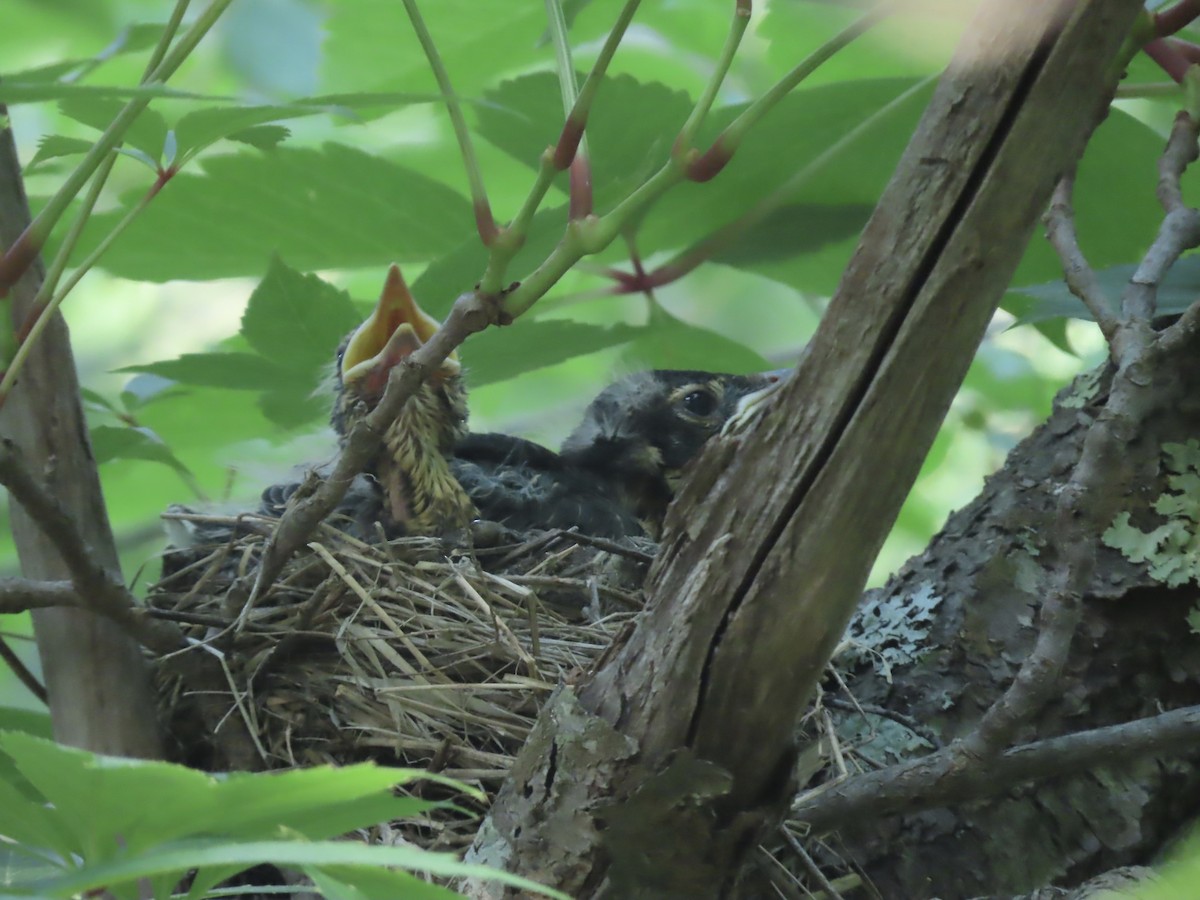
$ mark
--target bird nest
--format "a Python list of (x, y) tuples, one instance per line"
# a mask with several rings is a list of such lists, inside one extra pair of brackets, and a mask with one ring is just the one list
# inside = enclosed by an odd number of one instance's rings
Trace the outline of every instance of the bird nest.
[[(210, 549), (181, 551), (174, 570), (150, 590), (148, 602), (157, 615), (177, 621), (196, 645), (183, 653), (213, 652), (220, 656), (229, 689), (220, 699), (226, 717), (237, 717), (248, 729), (264, 769), (366, 761), (429, 769), (476, 786), (490, 798), (501, 785), (552, 688), (588, 668), (641, 605), (640, 586), (653, 546), (616, 545), (567, 532), (544, 533), (496, 547), (450, 550), (433, 538), (408, 538), (370, 545), (324, 525), (304, 552), (295, 557), (267, 593), (238, 614), (271, 528), (268, 519), (223, 520), (232, 537)], [(171, 656), (158, 661), (161, 703), (182, 760), (201, 767), (215, 758), (211, 725), (196, 712), (201, 692)], [(457, 850), (469, 844), (479, 820), (447, 812), (422, 824), (418, 842), (431, 848)], [(216, 517), (185, 513), (175, 515), (198, 527), (222, 526)]]

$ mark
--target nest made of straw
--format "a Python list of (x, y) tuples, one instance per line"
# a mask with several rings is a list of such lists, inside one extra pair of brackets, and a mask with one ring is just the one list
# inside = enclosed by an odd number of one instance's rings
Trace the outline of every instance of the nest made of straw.
[[(229, 681), (228, 713), (245, 721), (265, 768), (371, 761), (432, 769), (481, 788), (490, 798), (503, 781), (553, 686), (590, 665), (641, 605), (640, 586), (652, 547), (596, 547), (575, 534), (547, 533), (507, 546), (451, 552), (433, 538), (410, 538), (377, 544), (364, 543), (324, 525), (304, 553), (296, 555), (270, 590), (245, 612), (240, 630), (228, 599), (253, 575), (271, 526), (245, 517), (231, 526), (229, 539), (205, 552), (187, 551), (186, 563), (150, 589), (148, 602), (159, 614), (177, 620), (198, 646), (186, 652), (220, 652)], [(162, 703), (183, 759), (203, 766), (211, 734), (196, 724), (195, 691), (168, 657), (158, 664)], [(440, 849), (459, 849), (469, 843), (479, 820), (448, 817), (431, 831), (425, 822), (420, 843)], [(224, 520), (192, 512), (175, 516), (209, 526)]]

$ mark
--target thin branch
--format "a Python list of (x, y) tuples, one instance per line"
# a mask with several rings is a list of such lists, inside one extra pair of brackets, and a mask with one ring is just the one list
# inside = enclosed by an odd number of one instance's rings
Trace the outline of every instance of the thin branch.
[(0, 638), (0, 661), (7, 665), (21, 683), (39, 700), (45, 705), (49, 705), (48, 694), (44, 686), (2, 638)]
[(1157, 236), (1143, 258), (1124, 293), (1123, 306), (1126, 316), (1149, 320), (1155, 312), (1158, 287), (1171, 267), (1185, 250), (1200, 246), (1200, 212), (1184, 203), (1180, 182), (1182, 174), (1200, 155), (1197, 146), (1197, 138), (1200, 133), (1200, 122), (1187, 111), (1180, 111), (1176, 116), (1168, 143), (1159, 160), (1159, 179), (1156, 194), (1166, 213)]
[[(0, 297), (4, 296), (29, 267), (40, 252), (48, 236), (74, 199), (103, 161), (122, 141), (127, 130), (150, 102), (151, 97), (141, 96), (129, 100), (77, 166), (70, 173), (64, 183), (28, 227), (0, 259)], [(212, 0), (211, 4), (165, 54), (161, 62), (145, 81), (146, 85), (162, 84), (179, 68), (233, 0)]]
[(113, 576), (99, 560), (80, 534), (71, 517), (58, 502), (28, 470), (12, 440), (0, 440), (0, 481), (56, 548), (69, 572), (79, 605), (116, 622), (138, 641), (155, 652), (171, 652), (185, 645), (182, 633), (169, 623), (151, 621), (142, 614), (133, 597), (121, 581)]
[(864, 815), (879, 817), (979, 800), (1005, 793), (1016, 785), (1097, 767), (1117, 765), (1147, 756), (1192, 752), (1200, 735), (1200, 706), (1193, 706), (1134, 721), (1039, 741), (1010, 749), (981, 766), (947, 767), (941, 764), (942, 752), (859, 776), (800, 795), (793, 807), (792, 816), (822, 834)]
[(1143, 50), (1172, 80), (1178, 83), (1182, 82), (1190, 63), (1182, 49), (1174, 40), (1167, 38), (1157, 38), (1145, 44)]
[(746, 135), (756, 124), (800, 83), (822, 65), (892, 12), (895, 5), (885, 1), (867, 12), (810, 54), (766, 92), (755, 100), (729, 125), (721, 133), (705, 153), (689, 163), (688, 177), (696, 181), (707, 181), (717, 174), (730, 160), (743, 141)]
[[(556, 65), (562, 99), (564, 116), (569, 120), (578, 103), (579, 90), (575, 80), (575, 73), (561, 0), (545, 0), (550, 35), (555, 49)], [(579, 120), (579, 129), (575, 136), (570, 162), (569, 218), (574, 221), (592, 213), (592, 194), (589, 158), (583, 120)], [(554, 161), (559, 162), (557, 147)]]
[(495, 239), (498, 231), (489, 203), (480, 168), (459, 99), (453, 88), (447, 71), (415, 0), (401, 0), (435, 77), (446, 106), (463, 160), (469, 184), (478, 231), (485, 246), (490, 246)]
[(1155, 34), (1161, 37), (1172, 35), (1179, 31), (1200, 16), (1200, 0), (1181, 0), (1167, 9), (1156, 12), (1153, 17)]
[(890, 720), (900, 725), (927, 742), (934, 750), (942, 748), (942, 743), (932, 729), (910, 716), (885, 707), (871, 704), (862, 704), (855, 700), (846, 700), (839, 698), (826, 696), (821, 700), (825, 706), (841, 711), (873, 716)]
[(386, 389), (378, 405), (351, 430), (331, 472), (311, 495), (298, 502), (285, 512), (267, 545), (252, 589), (241, 608), (237, 627), (243, 627), (249, 611), (274, 583), (287, 560), (308, 541), (310, 535), (343, 497), (350, 484), (382, 445), (383, 435), (414, 392), (465, 338), (493, 324), (508, 324), (499, 307), (499, 298), (472, 292), (459, 296), (443, 324), (426, 343), (392, 370)]
[(1079, 245), (1072, 202), (1075, 173), (1073, 169), (1063, 176), (1055, 187), (1049, 207), (1044, 218), (1047, 229), (1047, 237), (1060, 259), (1067, 285), (1071, 292), (1084, 303), (1109, 345), (1113, 344), (1119, 324), (1111, 302), (1102, 289), (1092, 268), (1083, 254)]
[(40, 581), (17, 577), (0, 578), (0, 615), (16, 614), (35, 609), (66, 606), (77, 607), (81, 605), (78, 594), (70, 581)]

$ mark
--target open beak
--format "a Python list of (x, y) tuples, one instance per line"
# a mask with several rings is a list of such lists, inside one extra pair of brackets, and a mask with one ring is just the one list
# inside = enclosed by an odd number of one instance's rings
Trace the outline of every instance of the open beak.
[[(391, 370), (423, 345), (439, 327), (439, 322), (420, 309), (409, 290), (397, 265), (390, 266), (378, 303), (369, 318), (351, 335), (341, 359), (341, 375), (344, 383), (359, 382), (369, 394), (382, 393)], [(456, 375), (462, 370), (457, 355), (453, 352), (440, 366), (433, 378)]]

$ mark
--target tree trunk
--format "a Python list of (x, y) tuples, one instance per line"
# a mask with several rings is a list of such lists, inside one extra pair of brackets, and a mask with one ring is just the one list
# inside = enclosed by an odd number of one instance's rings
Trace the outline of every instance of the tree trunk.
[[(835, 661), (856, 700), (913, 718), (946, 743), (969, 732), (1008, 684), (1032, 645), (1041, 597), (1040, 558), (1052, 529), (1057, 494), (1071, 474), (1086, 433), (1105, 400), (1109, 375), (1088, 374), (1061, 395), (1050, 419), (1011, 453), (1003, 469), (991, 477), (979, 497), (952, 517), (923, 554), (909, 561), (883, 589), (869, 593), (848, 634), (860, 647)], [(1146, 862), (1194, 815), (1200, 800), (1199, 754), (1151, 758), (1021, 786), (991, 799), (897, 817), (882, 815), (830, 821), (828, 796), (814, 815), (800, 815), (866, 873), (883, 897), (952, 898), (1017, 894), (1051, 883), (1071, 885), (1110, 868)], [(1085, 614), (1054, 701), (1023, 728), (1021, 742), (1133, 720), (1200, 701), (1200, 641), (1187, 623), (1197, 597), (1195, 574), (1179, 587), (1168, 587), (1149, 565), (1173, 562), (1167, 549), (1136, 565), (1095, 535), (1098, 564), (1085, 604)], [(1194, 346), (1154, 377), (1159, 411), (1128, 445), (1120, 464), (1134, 470), (1137, 492), (1118, 500), (1146, 533), (1165, 521), (1151, 506), (1171, 489), (1172, 465), (1162, 446), (1200, 435), (1200, 371)], [(930, 748), (921, 738), (893, 720), (835, 713), (843, 741), (877, 762), (889, 763), (924, 755)]]
[[(786, 807), (794, 758), (793, 731), (862, 590), (871, 562), (889, 529), (1057, 179), (1076, 159), (1111, 96), (1120, 66), (1113, 63), (1140, 5), (1129, 0), (1033, 5), (992, 0), (984, 5), (945, 76), (870, 223), (800, 369), (745, 436), (716, 442), (696, 465), (669, 519), (659, 559), (650, 576), (648, 612), (577, 692), (563, 690), (547, 707), (473, 848), (473, 858), (539, 878), (576, 896), (713, 897), (729, 895), (746, 853)], [(500, 896), (498, 887), (470, 883), (471, 896)]]
[[(101, 753), (151, 758), (161, 756), (161, 742), (147, 669), (138, 646), (116, 624), (79, 609), (44, 609), (33, 612), (35, 632), (50, 702), (56, 740)], [(82, 409), (67, 328), (60, 315), (55, 315), (30, 355), (0, 415), (0, 433), (14, 443), (26, 461), (71, 516), (99, 559), (118, 573), (119, 565)], [(0, 130), (0, 246), (10, 247), (31, 220), (11, 130)], [(70, 576), (56, 550), (15, 502), (11, 507), (12, 528), (24, 576), (35, 579), (64, 580)], [(21, 328), (44, 274), (37, 262), (8, 294), (12, 327)], [(0, 120), (7, 112), (0, 106)]]

